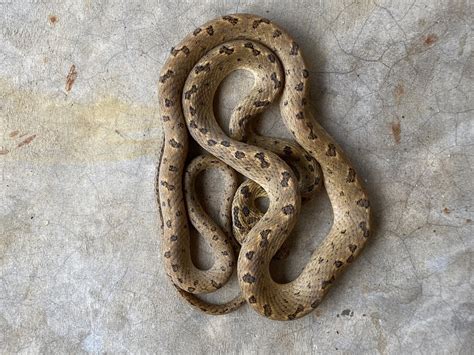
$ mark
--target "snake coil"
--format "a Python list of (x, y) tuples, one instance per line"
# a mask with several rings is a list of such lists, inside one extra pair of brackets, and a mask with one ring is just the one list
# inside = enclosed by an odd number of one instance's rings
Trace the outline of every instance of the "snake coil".
[[(370, 234), (370, 209), (368, 197), (355, 170), (339, 146), (315, 120), (308, 104), (310, 74), (306, 67), (298, 45), (283, 29), (267, 19), (248, 14), (232, 14), (209, 22), (195, 30), (173, 49), (162, 69), (159, 81), (159, 103), (164, 132), (164, 143), (157, 183), (163, 224), (162, 251), (166, 271), (172, 282), (187, 301), (207, 313), (224, 314), (247, 302), (259, 314), (275, 320), (290, 320), (304, 316), (318, 306), (332, 283), (341, 272), (360, 252)], [(269, 264), (295, 225), (301, 205), (301, 197), (314, 191), (321, 182), (325, 185), (333, 210), (333, 223), (330, 231), (297, 278), (286, 284), (275, 283), (270, 274)], [(220, 83), (232, 70), (245, 69), (254, 74), (255, 84), (251, 91), (233, 112), (230, 127), (230, 136), (226, 135), (216, 121), (213, 110), (213, 98)], [(219, 169), (229, 182), (226, 186), (223, 215), (229, 222), (222, 228), (210, 219), (194, 196), (194, 180), (198, 172), (211, 167)], [(278, 101), (283, 121), (297, 143), (260, 137), (251, 131), (249, 122), (274, 101)], [(190, 221), (211, 246), (214, 262), (209, 270), (201, 270), (193, 264), (190, 253)], [(211, 304), (195, 296), (219, 289), (230, 277), (236, 265), (241, 294), (225, 304)], [(269, 198), (269, 207), (263, 216), (251, 212), (256, 210), (249, 201), (260, 187)], [(185, 169), (189, 135), (210, 154), (197, 158)], [(243, 232), (236, 238), (241, 244), (240, 252), (235, 257), (230, 219), (235, 230)], [(236, 171), (248, 178), (248, 182), (238, 187)]]

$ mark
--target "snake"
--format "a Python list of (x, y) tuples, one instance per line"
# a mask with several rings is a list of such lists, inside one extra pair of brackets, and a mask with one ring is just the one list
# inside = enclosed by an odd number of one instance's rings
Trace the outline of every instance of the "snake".
[[(310, 74), (298, 44), (283, 28), (268, 19), (255, 14), (230, 14), (213, 20), (197, 28), (172, 49), (162, 68), (158, 82), (159, 110), (164, 134), (160, 164), (156, 181), (162, 228), (161, 245), (164, 268), (171, 282), (187, 302), (208, 314), (226, 314), (246, 303), (260, 315), (273, 320), (293, 320), (303, 317), (318, 307), (337, 278), (358, 256), (371, 234), (371, 210), (368, 195), (358, 174), (341, 147), (318, 122), (309, 102)], [(313, 252), (300, 274), (292, 281), (285, 283), (274, 282), (270, 272), (270, 263), (291, 233), (297, 221), (304, 196), (321, 185), (325, 187), (333, 212), (332, 228)], [(213, 101), (220, 83), (234, 70), (246, 70), (254, 76), (254, 86), (233, 111), (228, 134), (220, 126), (214, 114)], [(223, 226), (213, 221), (200, 204), (194, 184), (198, 175), (206, 169), (218, 169), (226, 184), (220, 212), (226, 221)], [(257, 136), (250, 126), (272, 103), (278, 104), (282, 120), (293, 138), (291, 142)], [(214, 262), (209, 269), (197, 268), (191, 257), (190, 235), (194, 227), (209, 245)], [(215, 291), (225, 284), (236, 269), (240, 292), (229, 301), (217, 304), (205, 300), (201, 295)], [(189, 162), (188, 150), (191, 138), (207, 153)], [(268, 210), (259, 212), (253, 202), (262, 195), (268, 198)], [(238, 175), (248, 179), (239, 186)], [(296, 170), (295, 162), (307, 161)]]

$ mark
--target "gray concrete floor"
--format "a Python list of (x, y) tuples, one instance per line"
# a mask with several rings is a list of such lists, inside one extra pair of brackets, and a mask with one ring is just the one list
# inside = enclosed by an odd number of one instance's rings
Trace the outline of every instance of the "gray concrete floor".
[[(473, 253), (473, 178), (474, 174), (472, 4), (468, 1), (243, 1), (36, 1), (0, 0), (0, 162), (1, 166), (0, 307), (0, 353), (162, 352), (167, 353), (407, 353), (474, 353)], [(271, 18), (289, 30), (300, 44), (312, 75), (313, 105), (323, 126), (337, 139), (366, 181), (377, 223), (376, 232), (366, 250), (330, 291), (325, 301), (314, 313), (300, 320), (285, 323), (268, 321), (246, 307), (221, 318), (202, 315), (177, 298), (161, 267), (160, 228), (154, 185), (162, 134), (157, 112), (157, 78), (170, 47), (200, 24), (212, 18), (234, 12), (250, 12)], [(294, 279), (332, 223), (328, 199), (323, 192), (305, 206), (287, 259), (274, 266), (275, 278)], [(252, 80), (247, 73), (237, 73), (222, 86), (219, 111), (223, 121)], [(215, 212), (221, 187), (218, 177), (209, 172), (202, 183), (208, 206)], [(263, 134), (286, 135), (276, 107), (271, 107), (260, 126)], [(229, 299), (236, 291), (235, 281), (210, 299)], [(206, 248), (201, 246), (197, 257), (204, 266), (208, 262)]]

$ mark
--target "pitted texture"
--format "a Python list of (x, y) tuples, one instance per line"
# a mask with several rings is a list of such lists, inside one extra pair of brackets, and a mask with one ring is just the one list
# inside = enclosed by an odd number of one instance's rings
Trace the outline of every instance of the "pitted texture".
[[(161, 213), (164, 225), (162, 242), (163, 258), (167, 273), (186, 300), (206, 312), (216, 314), (229, 312), (246, 301), (259, 313), (271, 319), (290, 320), (304, 316), (316, 308), (331, 285), (343, 269), (358, 255), (370, 234), (370, 206), (368, 197), (355, 170), (338, 145), (315, 120), (309, 106), (309, 75), (298, 45), (283, 29), (266, 19), (246, 14), (235, 14), (214, 20), (197, 29), (174, 48), (161, 73), (159, 91), (160, 108), (165, 139), (158, 180)], [(188, 133), (214, 158), (201, 157), (201, 164), (219, 168), (232, 179), (231, 168), (262, 187), (269, 200), (269, 207), (263, 216), (257, 216), (239, 239), (242, 243), (238, 258), (234, 259), (230, 230), (222, 231), (201, 209), (190, 207), (192, 188), (183, 189), (183, 174), (188, 145)], [(295, 225), (301, 205), (301, 196), (314, 190), (321, 181), (317, 162), (321, 168), (323, 181), (332, 206), (334, 218), (332, 228), (298, 277), (290, 283), (277, 284), (270, 275), (269, 264)], [(231, 137), (226, 135), (215, 120), (212, 103), (218, 85), (230, 72), (237, 69), (248, 70), (254, 74), (255, 82), (253, 89), (234, 112), (231, 121)], [(279, 100), (281, 116), (297, 143), (287, 147), (283, 142), (275, 143), (274, 150), (269, 140), (255, 135), (247, 127), (247, 122), (264, 110), (274, 100)], [(190, 254), (188, 212), (193, 224), (208, 241), (212, 249), (215, 262), (209, 270), (200, 270), (192, 262)], [(213, 305), (199, 299), (196, 294), (211, 292), (221, 287), (228, 279), (236, 261), (241, 294), (225, 305)], [(229, 222), (232, 215), (235, 229), (241, 213), (246, 214), (245, 202), (236, 202), (231, 209), (232, 193), (241, 193), (246, 184), (236, 190), (236, 179), (232, 181), (226, 194), (227, 205), (223, 212)], [(283, 160), (283, 156), (302, 153), (306, 160), (303, 177), (297, 168), (293, 169)], [(189, 168), (191, 176), (198, 173), (200, 168)]]

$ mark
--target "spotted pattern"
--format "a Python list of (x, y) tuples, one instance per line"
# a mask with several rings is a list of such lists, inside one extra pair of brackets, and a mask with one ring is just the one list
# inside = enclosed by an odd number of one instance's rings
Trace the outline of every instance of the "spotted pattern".
[[(246, 303), (263, 316), (278, 320), (292, 320), (306, 315), (321, 303), (327, 291), (345, 267), (356, 259), (370, 234), (370, 202), (357, 173), (339, 146), (315, 120), (309, 102), (309, 72), (303, 60), (300, 47), (282, 28), (267, 19), (247, 14), (232, 14), (213, 20), (196, 29), (171, 51), (159, 77), (159, 103), (165, 138), (157, 184), (163, 228), (161, 242), (163, 261), (167, 274), (182, 297), (194, 307), (210, 314), (228, 313)], [(315, 190), (323, 181), (336, 216), (331, 229), (321, 244), (312, 254), (302, 273), (290, 284), (275, 284), (268, 271), (270, 261), (292, 230), (299, 214), (303, 193)], [(212, 115), (213, 94), (221, 81), (233, 70), (244, 67), (253, 72), (259, 83), (239, 105), (231, 120), (230, 138), (223, 132)], [(217, 168), (227, 181), (222, 213), (226, 222), (224, 228), (215, 223), (203, 210), (194, 189), (194, 181), (198, 173), (208, 168)], [(251, 119), (277, 101), (280, 105), (281, 116), (296, 142), (286, 143), (280, 140), (262, 139), (248, 130)], [(199, 270), (190, 258), (189, 222), (209, 244), (216, 263), (208, 270)], [(226, 283), (236, 265), (241, 293), (225, 304), (213, 304), (200, 299), (198, 295), (216, 290)], [(186, 167), (189, 134), (209, 154), (196, 158)], [(258, 193), (269, 199), (269, 211), (257, 213), (253, 203)], [(236, 171), (249, 179), (238, 189)], [(237, 242), (242, 243), (238, 258), (233, 252)]]

